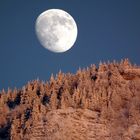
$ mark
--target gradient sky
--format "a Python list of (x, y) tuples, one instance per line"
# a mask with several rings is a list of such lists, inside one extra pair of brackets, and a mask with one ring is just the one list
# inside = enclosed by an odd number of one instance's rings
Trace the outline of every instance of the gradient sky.
[[(54, 75), (61, 69), (62, 72), (70, 72), (75, 73), (79, 67), (83, 68), (88, 66), (93, 63), (98, 64), (100, 61), (115, 60), (119, 61), (124, 58), (129, 58), (132, 63), (140, 64), (140, 0), (0, 0), (0, 91), (2, 88), (7, 89), (8, 87), (12, 88), (16, 87), (19, 88), (26, 84), (28, 81), (33, 80), (38, 78), (41, 80), (48, 80), (52, 72)], [(35, 30), (35, 22), (38, 15), (42, 12), (46, 10), (52, 8), (63, 9), (69, 13), (73, 16), (77, 24), (78, 28), (78, 37), (76, 42), (73, 48), (68, 51), (64, 53), (57, 54), (50, 52), (41, 46), (36, 37)]]

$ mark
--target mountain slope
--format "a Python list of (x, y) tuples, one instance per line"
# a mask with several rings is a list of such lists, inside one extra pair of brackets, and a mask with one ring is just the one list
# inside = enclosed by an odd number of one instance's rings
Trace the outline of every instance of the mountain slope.
[(5, 93), (4, 89), (0, 95), (0, 139), (23, 140), (93, 140), (116, 140), (120, 139), (127, 140), (140, 140), (140, 68), (137, 66), (132, 66), (129, 61), (126, 59), (117, 64), (116, 62), (105, 64), (100, 64), (98, 68), (94, 65), (92, 65), (86, 69), (79, 69), (76, 74), (72, 74), (68, 73), (66, 74), (59, 72), (55, 78), (52, 74), (49, 82), (42, 82), (37, 80), (29, 82), (28, 84), (21, 89), (9, 90)]

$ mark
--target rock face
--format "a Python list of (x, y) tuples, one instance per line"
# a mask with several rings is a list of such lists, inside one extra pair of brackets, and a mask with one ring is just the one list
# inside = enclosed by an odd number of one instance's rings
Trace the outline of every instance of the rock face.
[(30, 82), (21, 89), (10, 90), (9, 88), (7, 92), (3, 90), (0, 95), (0, 140), (73, 140), (140, 140), (140, 68), (137, 66), (132, 66), (127, 59), (117, 63), (116, 62), (105, 64), (100, 64), (98, 68), (94, 65), (92, 65), (88, 68), (83, 70), (79, 69), (76, 74), (69, 74), (71, 73), (63, 74), (60, 71), (56, 77), (52, 75), (49, 82), (41, 82), (37, 80)]

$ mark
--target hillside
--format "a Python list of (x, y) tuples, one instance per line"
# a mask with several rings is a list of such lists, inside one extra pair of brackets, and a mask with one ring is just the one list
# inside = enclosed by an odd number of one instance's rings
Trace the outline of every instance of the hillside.
[(21, 89), (13, 89), (15, 90), (8, 89), (7, 93), (3, 90), (0, 94), (0, 140), (71, 140), (140, 140), (140, 67), (132, 65), (126, 58), (119, 63), (116, 62), (99, 64), (99, 68), (93, 65), (85, 69), (79, 69), (75, 74), (59, 72), (54, 78), (53, 74), (48, 82), (44, 82), (37, 80), (29, 82)]

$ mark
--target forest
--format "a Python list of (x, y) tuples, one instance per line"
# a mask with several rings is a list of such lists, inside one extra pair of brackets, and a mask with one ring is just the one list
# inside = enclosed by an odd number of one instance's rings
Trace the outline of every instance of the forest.
[(45, 81), (36, 80), (30, 81), (20, 89), (9, 89), (0, 91), (0, 140), (79, 140), (125, 140), (140, 140), (140, 67), (136, 65), (131, 64), (128, 59), (125, 59), (120, 62), (115, 61), (106, 63), (100, 63), (99, 66), (92, 65), (83, 69), (79, 68), (75, 74), (59, 72), (55, 77), (52, 73), (49, 81), (43, 82)]

